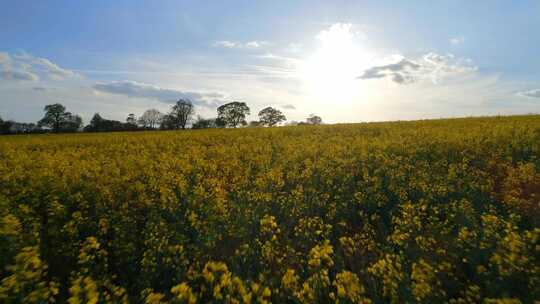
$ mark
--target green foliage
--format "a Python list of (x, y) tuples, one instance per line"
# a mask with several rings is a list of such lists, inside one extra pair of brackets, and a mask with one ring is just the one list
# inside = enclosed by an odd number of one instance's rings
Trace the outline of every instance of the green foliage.
[(426, 121), (272, 128), (216, 129), (193, 132), (135, 132), (118, 134), (36, 135), (0, 138), (0, 303), (46, 302), (71, 303), (383, 303), (531, 303), (540, 300), (539, 222), (540, 198), (540, 116), (517, 116)]
[(266, 107), (259, 112), (259, 119), (261, 124), (267, 126), (274, 126), (286, 120), (286, 118), (280, 110), (270, 107)]
[(222, 105), (217, 108), (218, 117), (217, 118), (217, 124), (235, 128), (238, 126), (242, 126), (247, 124), (246, 119), (245, 121), (246, 116), (250, 114), (250, 110), (248, 106), (247, 106), (245, 102), (239, 102), (235, 101)]
[(62, 105), (57, 103), (57, 104), (46, 105), (44, 108), (45, 114), (43, 118), (38, 122), (38, 126), (42, 127), (43, 126), (50, 128), (54, 132), (74, 132), (78, 130), (82, 125), (82, 118), (69, 112), (66, 112), (66, 108)]

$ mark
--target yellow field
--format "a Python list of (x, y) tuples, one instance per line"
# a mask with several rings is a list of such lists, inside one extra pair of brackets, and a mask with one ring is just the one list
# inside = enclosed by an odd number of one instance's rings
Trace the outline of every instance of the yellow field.
[(84, 302), (267, 303), (351, 303), (422, 302), (479, 303), (508, 299), (529, 303), (540, 298), (540, 116), (503, 117), (344, 125), (162, 132), (18, 136), (0, 138), (0, 302)]

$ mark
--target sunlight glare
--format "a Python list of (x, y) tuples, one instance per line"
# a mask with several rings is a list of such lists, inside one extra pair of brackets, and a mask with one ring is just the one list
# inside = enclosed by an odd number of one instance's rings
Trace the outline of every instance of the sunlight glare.
[(304, 63), (302, 70), (302, 77), (307, 87), (308, 94), (314, 97), (339, 99), (342, 101), (350, 101), (361, 96), (360, 82), (355, 79), (367, 68), (368, 68), (373, 57), (367, 50), (356, 43), (356, 35), (352, 30), (352, 24), (335, 24), (327, 30), (321, 32), (317, 37), (320, 43), (319, 47)]

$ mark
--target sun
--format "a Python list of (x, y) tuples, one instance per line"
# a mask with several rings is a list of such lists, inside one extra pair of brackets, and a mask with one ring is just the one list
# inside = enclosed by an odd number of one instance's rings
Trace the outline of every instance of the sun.
[(302, 77), (308, 93), (312, 97), (322, 98), (326, 99), (330, 98), (344, 100), (351, 100), (361, 95), (360, 83), (356, 78), (368, 67), (373, 58), (366, 48), (356, 42), (358, 34), (352, 31), (352, 25), (348, 24), (335, 24), (327, 30), (321, 31), (317, 37), (319, 46), (315, 52), (304, 61), (301, 71)]

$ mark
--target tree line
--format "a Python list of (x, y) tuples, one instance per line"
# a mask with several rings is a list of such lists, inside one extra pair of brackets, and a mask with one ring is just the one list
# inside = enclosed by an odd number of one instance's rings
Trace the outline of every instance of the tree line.
[[(272, 127), (283, 123), (287, 120), (285, 115), (278, 109), (269, 106), (259, 111), (258, 116), (259, 120), (247, 122), (246, 117), (250, 115), (250, 109), (246, 103), (235, 101), (224, 104), (217, 108), (217, 116), (213, 118), (204, 118), (196, 114), (195, 107), (189, 99), (179, 99), (171, 108), (168, 113), (162, 113), (156, 109), (148, 109), (139, 117), (132, 113), (127, 116), (125, 122), (103, 118), (99, 113), (95, 113), (88, 125), (83, 127), (83, 120), (80, 116), (67, 111), (66, 107), (58, 103), (44, 106), (44, 117), (36, 123), (21, 123), (10, 120), (4, 121), (0, 116), (0, 134), (48, 133), (93, 132), (128, 131), (151, 130), (183, 130), (188, 128), (195, 129), (219, 128), (256, 127)], [(290, 121), (287, 125), (313, 125), (322, 124), (322, 117), (312, 114), (303, 122)]]

